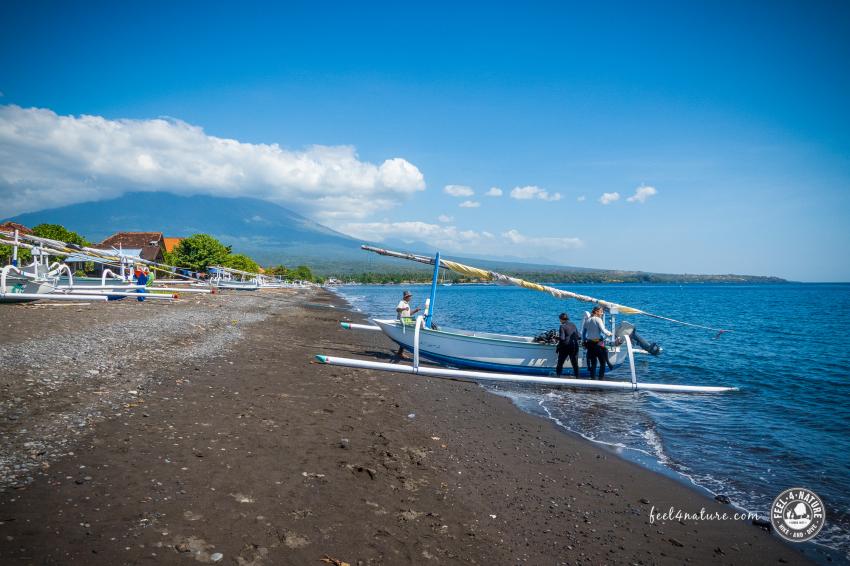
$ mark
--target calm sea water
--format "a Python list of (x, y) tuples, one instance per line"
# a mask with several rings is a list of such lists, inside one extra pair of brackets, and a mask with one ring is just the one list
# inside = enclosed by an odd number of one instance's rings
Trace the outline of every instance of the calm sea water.
[[(825, 501), (828, 522), (815, 542), (839, 551), (839, 558), (850, 558), (850, 355), (845, 334), (850, 331), (850, 284), (788, 284), (784, 285), (574, 285), (569, 289), (671, 317), (735, 330), (716, 339), (712, 332), (684, 327), (644, 317), (627, 317), (645, 339), (659, 342), (665, 350), (661, 357), (642, 357), (636, 370), (641, 381), (741, 387), (741, 392), (711, 395), (597, 392), (518, 386), (486, 386), (489, 390), (511, 397), (522, 409), (554, 420), (562, 427), (614, 449), (623, 456), (674, 475), (710, 493), (728, 495), (735, 505), (766, 517), (773, 499), (785, 488), (801, 486), (814, 490)], [(577, 321), (588, 306), (513, 287), (456, 285), (439, 288), (434, 318), (439, 324), (470, 329), (531, 335), (558, 326), (557, 314), (566, 310)], [(393, 316), (402, 288), (395, 286), (343, 286), (338, 290), (357, 309), (372, 316)], [(428, 286), (411, 286), (414, 305), (423, 306)], [(611, 379), (629, 379), (627, 366), (610, 373)]]

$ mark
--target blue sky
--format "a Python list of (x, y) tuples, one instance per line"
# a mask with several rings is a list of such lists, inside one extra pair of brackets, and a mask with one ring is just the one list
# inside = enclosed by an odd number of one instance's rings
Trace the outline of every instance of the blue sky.
[[(455, 253), (520, 257), (569, 265), (671, 272), (767, 274), (814, 281), (850, 280), (850, 41), (850, 5), (844, 2), (686, 3), (497, 3), (400, 6), (396, 4), (216, 2), (6, 3), (0, 7), (0, 89), (7, 135), (0, 140), (0, 197), (10, 203), (0, 216), (55, 203), (112, 196), (125, 185), (150, 189), (157, 183), (192, 192), (202, 190), (189, 162), (178, 163), (179, 156), (209, 154), (208, 138), (236, 139), (247, 146), (203, 168), (259, 167), (211, 192), (259, 196), (296, 208), (335, 228), (369, 239), (423, 240)], [(116, 164), (131, 154), (155, 164), (132, 177), (116, 171), (89, 174), (94, 158), (116, 146), (115, 124), (131, 138)], [(269, 178), (307, 160), (318, 173), (308, 183), (298, 171), (280, 182)], [(279, 144), (282, 162), (261, 174), (264, 163), (263, 144)], [(453, 197), (443, 190), (448, 184), (470, 187), (474, 195)], [(60, 117), (101, 116), (105, 122), (83, 126)], [(656, 189), (644, 202), (627, 201), (642, 186)], [(546, 194), (548, 198), (515, 199), (510, 191), (525, 187), (519, 194)], [(159, 117), (173, 118), (153, 131), (145, 125)], [(171, 136), (182, 141), (158, 146), (152, 140)], [(603, 206), (603, 193), (618, 193), (620, 199)], [(38, 140), (58, 138), (61, 146), (41, 147)], [(501, 197), (483, 196), (493, 186), (502, 189)], [(53, 171), (50, 181), (32, 170)], [(54, 114), (26, 114), (31, 107)], [(190, 134), (179, 126), (203, 128)]]

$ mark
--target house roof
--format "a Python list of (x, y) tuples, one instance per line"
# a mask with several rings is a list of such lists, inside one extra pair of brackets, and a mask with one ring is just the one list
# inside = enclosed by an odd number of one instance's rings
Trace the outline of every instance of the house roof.
[(9, 232), (13, 232), (17, 229), (21, 234), (33, 234), (32, 230), (25, 226), (14, 222), (8, 221), (0, 224), (0, 230)]
[(163, 247), (163, 234), (160, 232), (119, 232), (107, 238), (97, 245), (98, 248), (109, 249), (113, 248), (118, 249), (126, 248), (133, 249), (142, 249), (141, 258), (151, 261), (161, 260), (160, 254)]
[(177, 245), (183, 240), (183, 238), (175, 237), (164, 237), (164, 242), (165, 250), (168, 252), (172, 252)]

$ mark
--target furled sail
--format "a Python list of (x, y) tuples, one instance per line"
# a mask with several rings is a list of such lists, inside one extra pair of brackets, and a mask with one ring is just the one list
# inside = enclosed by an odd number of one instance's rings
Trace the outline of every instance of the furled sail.
[[(632, 307), (568, 291), (495, 272), (440, 258), (440, 267), (477, 279), (522, 287), (528, 289), (547, 293), (559, 299), (573, 299), (599, 305), (610, 311), (615, 309), (622, 314), (642, 315), (679, 324), (718, 332), (718, 336), (731, 330), (722, 329), (678, 320), (651, 313)], [(363, 244), (361, 249), (386, 256), (409, 260), (434, 266), (434, 258), (401, 252), (396, 252)]]

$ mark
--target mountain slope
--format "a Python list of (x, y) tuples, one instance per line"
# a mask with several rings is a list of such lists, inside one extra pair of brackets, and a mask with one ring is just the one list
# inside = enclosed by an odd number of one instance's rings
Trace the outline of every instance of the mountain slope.
[[(10, 220), (32, 227), (41, 223), (60, 224), (94, 242), (99, 242), (115, 232), (126, 231), (157, 231), (171, 237), (183, 237), (198, 233), (207, 233), (232, 246), (235, 252), (248, 254), (262, 264), (309, 265), (319, 274), (341, 274), (362, 272), (429, 273), (431, 268), (420, 264), (364, 252), (359, 249), (361, 241), (335, 231), (281, 206), (254, 198), (226, 198), (207, 196), (179, 196), (165, 192), (128, 193), (116, 199), (83, 203), (18, 215)], [(529, 263), (511, 258), (472, 259), (446, 254), (453, 259), (489, 270), (511, 273), (526, 274), (540, 280), (555, 281), (567, 274), (595, 273), (602, 280), (623, 280), (623, 274), (634, 279), (635, 272), (625, 272)], [(431, 256), (436, 250), (423, 242), (411, 243), (388, 241), (377, 245)], [(715, 281), (718, 277), (688, 276), (665, 277), (660, 280)], [(739, 281), (738, 276), (721, 276), (722, 280)]]
[[(369, 270), (390, 270), (398, 272), (422, 271), (424, 266), (359, 251), (360, 241), (335, 231), (281, 206), (254, 198), (226, 198), (207, 196), (179, 196), (165, 192), (138, 192), (109, 200), (82, 203), (18, 215), (10, 220), (32, 227), (41, 223), (56, 223), (81, 234), (92, 242), (98, 242), (118, 231), (158, 231), (170, 237), (183, 237), (198, 233), (207, 233), (232, 246), (236, 252), (249, 254), (263, 264), (282, 263), (289, 265), (307, 263), (321, 271), (347, 272)], [(492, 259), (467, 259), (455, 257), (458, 261), (466, 261), (494, 270), (574, 271), (582, 268), (546, 265), (535, 265), (519, 262)], [(424, 243), (407, 244), (388, 240), (380, 246), (432, 255), (436, 250)]]
[(149, 193), (130, 193), (115, 199), (77, 204), (18, 215), (11, 220), (29, 226), (45, 223), (56, 223), (81, 234), (91, 241), (97, 242), (118, 231), (159, 231), (170, 237), (183, 237), (198, 233), (208, 233), (234, 247), (235, 251), (251, 254), (262, 262), (304, 261), (327, 254), (336, 257), (349, 254), (358, 248), (360, 242), (280, 206), (254, 198), (225, 198), (206, 196), (179, 196), (163, 192)]
[(215, 232), (240, 236), (266, 237), (284, 240), (292, 239), (313, 243), (352, 239), (283, 207), (253, 198), (224, 198), (200, 195), (185, 197), (162, 192), (128, 194), (115, 199), (77, 204), (18, 215), (14, 221), (27, 225), (42, 223), (59, 223), (94, 240), (99, 240), (117, 231), (161, 231), (170, 236), (184, 236), (201, 232)]

